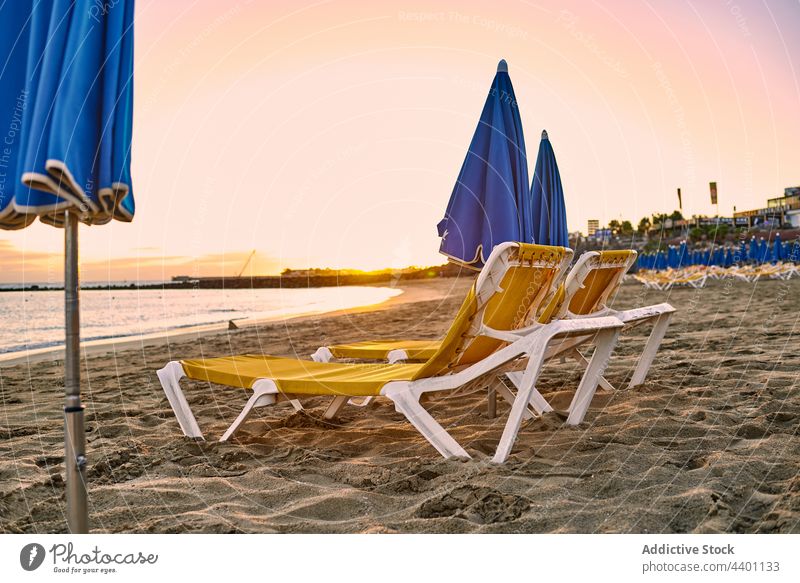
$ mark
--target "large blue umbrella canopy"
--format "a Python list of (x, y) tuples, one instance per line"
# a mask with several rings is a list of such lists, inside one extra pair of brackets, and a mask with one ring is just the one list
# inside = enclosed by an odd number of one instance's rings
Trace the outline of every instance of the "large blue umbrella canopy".
[(130, 174), (130, 151), (132, 131), (133, 0), (100, 3), (95, 0), (41, 0), (37, 2), (3, 2), (0, 7), (0, 132), (4, 133), (0, 150), (0, 229), (21, 229), (38, 219), (45, 223), (65, 228), (65, 459), (68, 530), (73, 533), (88, 531), (84, 418), (80, 392), (79, 280), (78, 273), (78, 222), (95, 225), (115, 220), (130, 221), (135, 213)]
[(547, 132), (543, 130), (541, 138), (531, 190), (532, 202), (533, 234), (534, 242), (538, 244), (569, 247), (569, 241), (566, 211), (563, 189), (557, 162)]
[(3, 180), (0, 184), (0, 229), (21, 229), (39, 217), (43, 222), (62, 226), (66, 209), (74, 209), (85, 224), (102, 224), (114, 219), (130, 221), (135, 213), (130, 174), (130, 151), (132, 127), (133, 0), (116, 0), (112, 8), (105, 10), (94, 0), (51, 0), (35, 2), (5, 2), (0, 10), (0, 127), (4, 133)]
[(437, 226), (441, 240), (440, 252), (456, 263), (479, 269), (495, 245), (509, 241), (532, 242), (531, 206), (526, 152), (521, 121), (517, 103), (506, 62), (501, 59), (482, 112), (443, 218)]

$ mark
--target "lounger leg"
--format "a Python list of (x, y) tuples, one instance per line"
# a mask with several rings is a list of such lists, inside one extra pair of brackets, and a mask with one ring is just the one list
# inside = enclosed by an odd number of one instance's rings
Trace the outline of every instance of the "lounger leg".
[(489, 419), (493, 419), (496, 417), (497, 399), (497, 395), (496, 386), (502, 382), (496, 379), (488, 386), (488, 391), (487, 398), (488, 402), (487, 407), (487, 415)]
[(353, 397), (348, 400), (348, 404), (358, 407), (365, 407), (369, 405), (372, 401), (374, 397), (370, 396), (363, 397), (357, 398), (358, 397)]
[(344, 405), (348, 402), (349, 398), (348, 396), (336, 396), (333, 400), (324, 413), (323, 418), (327, 420), (332, 420), (338, 413)]
[(180, 379), (185, 375), (182, 367), (179, 362), (173, 361), (167, 364), (164, 368), (157, 371), (157, 375), (174, 413), (184, 434), (189, 437), (203, 439), (203, 436), (198, 424), (184, 396), (180, 387)]
[(387, 357), (387, 362), (391, 364), (400, 363), (404, 362), (408, 360), (408, 355), (406, 351), (401, 349), (396, 349), (388, 352)]
[[(538, 415), (542, 415), (544, 413), (553, 411), (552, 407), (534, 386), (529, 401), (530, 405)], [(523, 373), (520, 371), (514, 371), (512, 372), (506, 373), (506, 376), (517, 388), (519, 392), (523, 377)], [(524, 417), (525, 420), (533, 417), (533, 414), (526, 410)], [(507, 392), (513, 397), (509, 402), (513, 404), (514, 398), (510, 391)]]
[(458, 443), (419, 403), (419, 397), (411, 393), (408, 389), (404, 389), (402, 383), (393, 388), (385, 387), (383, 394), (394, 402), (396, 410), (404, 415), (407, 419), (444, 458), (456, 457), (471, 458), (468, 454)]
[(566, 423), (571, 426), (581, 423), (595, 393), (599, 380), (607, 366), (619, 335), (619, 329), (599, 331), (596, 340), (596, 348), (570, 405), (568, 417)]
[[(571, 355), (578, 363), (588, 366), (589, 362), (578, 349), (573, 349)], [(616, 391), (615, 387), (602, 376), (601, 376), (598, 384), (605, 390), (611, 392)]]
[(497, 394), (503, 397), (503, 398), (509, 405), (513, 406), (516, 396), (504, 383), (500, 383), (495, 387)]
[(519, 388), (505, 427), (498, 447), (492, 461), (496, 463), (503, 463), (509, 455), (517, 436), (524, 416), (535, 391), (535, 383), (544, 361), (544, 347), (530, 355), (528, 364), (519, 384), (515, 383)]
[(311, 359), (316, 362), (326, 363), (332, 361), (334, 358), (332, 353), (328, 347), (323, 346), (319, 347), (315, 353), (311, 355)]
[(643, 384), (644, 380), (655, 357), (661, 343), (666, 333), (672, 314), (672, 312), (659, 315), (656, 321), (635, 369), (628, 387), (632, 388)]
[(234, 435), (240, 426), (245, 422), (252, 412), (254, 408), (276, 403), (277, 397), (277, 388), (275, 391), (265, 392), (257, 391), (250, 398), (242, 411), (237, 418), (226, 431), (219, 442), (224, 442)]

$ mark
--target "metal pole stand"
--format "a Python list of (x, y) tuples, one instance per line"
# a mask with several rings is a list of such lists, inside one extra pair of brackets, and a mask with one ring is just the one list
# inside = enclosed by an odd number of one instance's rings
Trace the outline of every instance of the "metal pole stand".
[(71, 534), (85, 533), (89, 531), (86, 477), (86, 444), (84, 424), (84, 408), (81, 403), (80, 394), (80, 338), (79, 293), (78, 232), (78, 217), (75, 211), (67, 211), (65, 219), (65, 326), (66, 333), (65, 352), (65, 454), (67, 513), (68, 529)]

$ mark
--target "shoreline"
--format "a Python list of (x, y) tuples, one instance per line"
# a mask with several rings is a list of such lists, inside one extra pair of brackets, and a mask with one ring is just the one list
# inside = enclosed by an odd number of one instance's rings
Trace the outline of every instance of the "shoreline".
[[(229, 324), (232, 320), (211, 324), (172, 329), (144, 334), (85, 341), (81, 342), (82, 357), (101, 355), (147, 347), (158, 346), (171, 343), (249, 330), (255, 327), (282, 322), (301, 323), (312, 318), (326, 318), (389, 309), (402, 304), (440, 299), (445, 295), (424, 286), (425, 280), (408, 280), (402, 282), (402, 287), (396, 286), (392, 289), (399, 289), (400, 293), (380, 302), (336, 310), (317, 312), (312, 311), (285, 316), (235, 320), (236, 329), (230, 329)], [(6, 367), (50, 361), (64, 360), (64, 345), (46, 347), (0, 354), (0, 367)], [(368, 284), (364, 287), (393, 287), (380, 284)]]

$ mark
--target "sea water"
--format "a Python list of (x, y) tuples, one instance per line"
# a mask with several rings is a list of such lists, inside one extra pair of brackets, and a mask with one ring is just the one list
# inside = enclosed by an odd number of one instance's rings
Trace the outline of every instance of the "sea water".
[[(278, 320), (289, 317), (339, 310), (379, 303), (399, 294), (402, 290), (386, 287), (344, 286), (340, 287), (277, 289), (140, 290), (82, 290), (80, 296), (81, 339), (85, 341), (108, 339), (130, 339), (149, 334), (165, 333), (191, 327), (226, 323), (231, 320), (239, 324), (244, 320)], [(64, 345), (64, 291), (10, 291), (0, 293), (0, 354)]]

